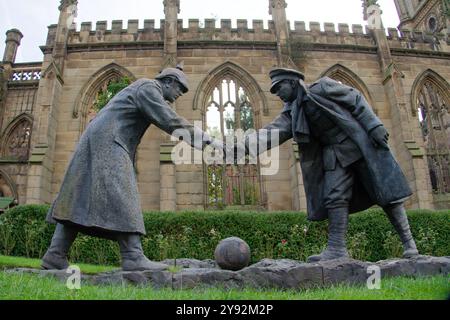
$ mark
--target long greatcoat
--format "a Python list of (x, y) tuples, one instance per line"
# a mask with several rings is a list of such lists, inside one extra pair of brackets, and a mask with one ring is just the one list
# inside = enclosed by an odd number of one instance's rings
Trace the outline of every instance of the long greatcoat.
[[(368, 171), (366, 176), (369, 180), (369, 188), (365, 187), (356, 174), (350, 206), (350, 213), (364, 210), (375, 204), (383, 207), (390, 204), (403, 201), (412, 194), (410, 187), (401, 169), (390, 150), (374, 147), (369, 138), (369, 132), (382, 124), (360, 92), (354, 88), (339, 83), (327, 77), (320, 79), (309, 87), (300, 82), (305, 90), (308, 99), (314, 103), (317, 108), (321, 108), (334, 123), (342, 129), (359, 148), (367, 165)], [(308, 219), (315, 221), (327, 219), (327, 211), (324, 207), (323, 191), (324, 177), (324, 171), (322, 149), (319, 142), (310, 134), (309, 127), (302, 106), (303, 98), (291, 104), (286, 104), (281, 114), (271, 123), (263, 128), (267, 130), (265, 134), (258, 134), (259, 142), (267, 143), (267, 148), (274, 147), (272, 131), (276, 130), (279, 134), (279, 145), (292, 138), (299, 144), (300, 154), (300, 159), (307, 202)], [(259, 152), (265, 151), (262, 147)]]
[(133, 164), (137, 147), (149, 126), (153, 124), (171, 135), (175, 129), (189, 130), (190, 135), (183, 135), (183, 139), (192, 139), (187, 143), (194, 144), (193, 137), (203, 137), (203, 143), (197, 147), (201, 148), (210, 142), (210, 137), (204, 136), (203, 132), (175, 113), (168, 104), (164, 101), (160, 84), (156, 81), (147, 79), (140, 79), (121, 91), (98, 114), (91, 122), (81, 137), (67, 170), (58, 195), (47, 215), (47, 221), (52, 223), (59, 222), (78, 226), (83, 230), (93, 234), (113, 231), (145, 234), (144, 226), (136, 177)]

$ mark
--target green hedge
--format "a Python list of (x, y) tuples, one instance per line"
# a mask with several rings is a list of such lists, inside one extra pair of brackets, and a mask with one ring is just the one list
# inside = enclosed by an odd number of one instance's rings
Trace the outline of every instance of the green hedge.
[[(162, 260), (168, 258), (182, 258), (213, 259), (214, 249), (221, 239), (231, 236), (237, 236), (247, 241), (252, 251), (252, 263), (265, 258), (287, 258), (305, 261), (309, 255), (318, 253), (326, 246), (327, 222), (308, 222), (304, 213), (292, 212), (258, 212), (214, 211), (212, 212), (155, 212), (143, 213), (147, 234), (142, 240), (145, 253), (151, 260)], [(6, 255), (22, 256), (38, 258), (44, 254), (49, 244), (55, 227), (46, 223), (45, 218), (49, 206), (28, 205), (14, 208), (0, 216), (0, 253)], [(356, 259), (372, 261), (401, 256), (402, 248), (399, 238), (381, 209), (372, 209), (365, 212), (351, 215), (347, 240), (349, 250), (352, 257)], [(450, 255), (450, 211), (436, 211), (418, 210), (408, 212), (412, 231), (421, 254), (441, 256)], [(112, 241), (79, 235), (70, 252), (72, 261), (101, 264), (119, 264), (120, 258), (117, 244)]]

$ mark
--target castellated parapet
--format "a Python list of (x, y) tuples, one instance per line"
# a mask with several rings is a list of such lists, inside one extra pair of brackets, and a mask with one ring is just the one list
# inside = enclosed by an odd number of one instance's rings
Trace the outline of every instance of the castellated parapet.
[[(218, 45), (225, 41), (228, 47), (232, 41), (237, 46), (251, 45), (276, 46), (276, 36), (273, 20), (268, 21), (268, 28), (265, 28), (263, 20), (255, 20), (249, 21), (241, 19), (236, 20), (236, 27), (232, 27), (232, 19), (222, 19), (216, 28), (216, 19), (205, 19), (202, 24), (199, 19), (189, 19), (186, 28), (183, 27), (183, 20), (178, 19), (178, 47), (186, 47), (216, 43)], [(107, 29), (107, 21), (97, 21), (94, 26), (91, 22), (83, 22), (78, 30), (72, 28), (68, 41), (69, 51), (88, 46), (97, 47), (100, 51), (105, 45), (110, 46), (118, 45), (122, 47), (135, 46), (149, 48), (163, 48), (164, 34), (164, 20), (160, 20), (160, 28), (155, 28), (155, 20), (144, 20), (143, 28), (139, 28), (139, 20), (128, 20), (126, 29), (122, 20), (113, 20), (111, 29)], [(306, 50), (314, 50), (327, 49), (331, 47), (353, 50), (372, 51), (376, 50), (375, 40), (368, 28), (358, 24), (349, 25), (344, 23), (337, 24), (326, 22), (322, 25), (318, 22), (310, 22), (307, 29), (304, 21), (294, 21), (294, 28), (290, 30), (291, 42), (296, 43), (309, 44)], [(422, 51), (447, 51), (450, 43), (448, 35), (440, 34), (435, 35), (409, 30), (398, 30), (394, 28), (387, 28), (389, 46), (393, 49), (416, 49)], [(53, 46), (57, 25), (50, 25), (44, 53)]]

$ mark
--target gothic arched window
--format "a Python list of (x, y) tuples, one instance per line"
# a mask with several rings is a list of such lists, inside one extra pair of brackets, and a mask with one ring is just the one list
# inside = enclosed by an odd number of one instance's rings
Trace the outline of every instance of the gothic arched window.
[(435, 193), (450, 193), (450, 122), (449, 103), (443, 90), (433, 78), (428, 75), (422, 83), (419, 89), (416, 103), (418, 115), (426, 150), (432, 188)]
[(112, 63), (98, 70), (84, 86), (81, 90), (76, 102), (74, 106), (73, 115), (76, 118), (81, 117), (80, 135), (82, 134), (89, 123), (94, 118), (97, 113), (96, 103), (101, 95), (107, 92), (108, 86), (113, 82), (121, 82), (122, 79), (127, 78), (131, 83), (136, 79), (130, 71), (114, 63)]
[[(233, 137), (238, 130), (246, 131), (255, 128), (255, 113), (250, 99), (244, 87), (236, 77), (228, 76), (224, 76), (211, 87), (213, 88), (208, 100), (205, 111), (206, 119), (206, 131), (212, 136), (223, 141), (227, 141), (227, 137)], [(207, 166), (207, 175), (208, 205), (217, 207), (237, 205), (253, 206), (260, 205), (261, 196), (259, 170), (257, 164), (248, 164), (236, 165), (227, 164), (223, 165), (211, 165)]]
[[(336, 64), (326, 71), (322, 76), (327, 76), (341, 83), (357, 89), (362, 93), (369, 104), (374, 108), (370, 94), (367, 88), (362, 80), (353, 72), (348, 68), (342, 65)], [(377, 111), (374, 109), (375, 113)]]

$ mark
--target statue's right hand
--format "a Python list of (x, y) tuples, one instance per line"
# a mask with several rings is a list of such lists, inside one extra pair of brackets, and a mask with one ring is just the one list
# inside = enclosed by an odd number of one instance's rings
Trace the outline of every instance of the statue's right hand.
[(389, 134), (383, 125), (381, 125), (371, 130), (369, 134), (371, 140), (373, 145), (377, 148), (382, 148), (386, 150), (389, 150), (388, 142)]

